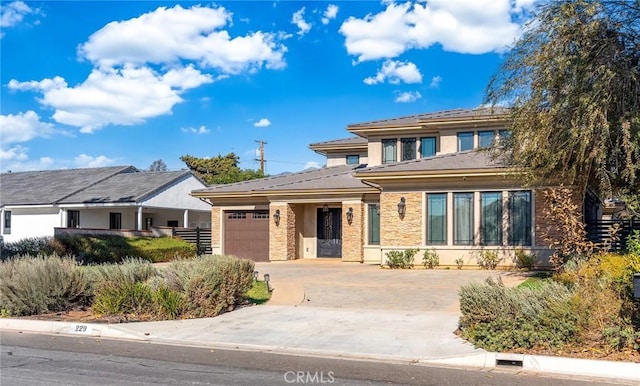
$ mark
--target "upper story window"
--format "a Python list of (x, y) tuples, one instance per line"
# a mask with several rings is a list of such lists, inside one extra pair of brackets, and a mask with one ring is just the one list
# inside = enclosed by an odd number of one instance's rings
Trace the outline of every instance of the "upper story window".
[(397, 139), (382, 139), (382, 163), (391, 163), (396, 162), (397, 158), (397, 152), (396, 148), (397, 144)]
[(458, 151), (462, 151), (473, 150), (474, 146), (474, 133), (472, 132), (460, 132), (457, 134), (458, 144)]
[(495, 138), (495, 133), (492, 129), (491, 131), (479, 131), (478, 134), (478, 138), (479, 148), (486, 148), (491, 147)]
[(401, 147), (402, 161), (416, 159), (416, 138), (401, 138)]
[(360, 159), (359, 155), (347, 155), (346, 157), (346, 161), (347, 165), (359, 165), (360, 163)]
[(434, 156), (436, 153), (436, 138), (434, 137), (423, 137), (421, 138), (421, 142), (420, 153), (422, 158)]
[(505, 142), (509, 141), (510, 137), (511, 136), (510, 131), (505, 129), (506, 130), (499, 130), (498, 132), (498, 136), (500, 144), (504, 144)]

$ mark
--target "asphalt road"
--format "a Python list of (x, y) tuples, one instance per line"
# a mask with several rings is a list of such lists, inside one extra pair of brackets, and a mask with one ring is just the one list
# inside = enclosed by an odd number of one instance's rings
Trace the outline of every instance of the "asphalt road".
[(445, 368), (403, 363), (385, 363), (285, 355), (253, 351), (220, 350), (101, 339), (1, 332), (0, 382), (3, 386), (14, 385), (244, 385), (334, 384), (339, 385), (528, 385), (534, 386), (555, 385), (565, 386), (598, 384), (603, 385), (603, 381), (555, 378), (506, 370), (482, 371)]

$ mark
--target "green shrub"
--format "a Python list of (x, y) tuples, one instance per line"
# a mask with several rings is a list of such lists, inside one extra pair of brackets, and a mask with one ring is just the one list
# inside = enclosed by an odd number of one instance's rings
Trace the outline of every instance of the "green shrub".
[(521, 348), (556, 348), (574, 341), (578, 325), (571, 306), (573, 292), (559, 283), (551, 282), (536, 289), (526, 288), (505, 288), (502, 284), (487, 280), (486, 284), (474, 283), (462, 286), (460, 292), (460, 304), (462, 315), (460, 319), (460, 328), (464, 337), (472, 341), (476, 346), (487, 350), (498, 351)]
[(481, 250), (477, 259), (479, 266), (483, 269), (494, 270), (502, 259), (498, 258), (498, 252), (494, 250), (486, 250)]
[(422, 263), (425, 268), (429, 269), (433, 269), (439, 265), (439, 256), (435, 249), (430, 249), (432, 250), (425, 250), (423, 254)]
[(68, 257), (48, 256), (31, 257), (27, 256), (21, 256), (0, 263), (0, 309), (11, 315), (19, 316), (64, 311), (77, 307), (88, 305), (92, 295), (88, 277), (74, 259)]
[(104, 264), (85, 267), (95, 286), (99, 286), (106, 282), (127, 283), (132, 284), (146, 281), (159, 275), (158, 271), (149, 261), (139, 258), (125, 258), (121, 263), (115, 264)]
[(411, 269), (413, 266), (414, 258), (418, 251), (418, 249), (408, 249), (403, 251), (391, 251), (387, 252), (386, 256), (387, 256), (386, 264), (389, 268), (396, 269)]
[(458, 258), (454, 261), (457, 267), (457, 269), (462, 269), (464, 264), (464, 260), (461, 256), (460, 258)]
[(189, 317), (212, 317), (224, 312), (229, 311), (246, 300), (246, 293), (253, 285), (253, 274), (255, 265), (253, 261), (242, 259), (232, 256), (212, 256), (211, 255), (192, 260), (175, 261), (166, 269), (165, 273), (168, 289), (185, 294), (185, 314)]
[(629, 235), (626, 240), (626, 249), (629, 254), (637, 256), (640, 256), (640, 230), (634, 230), (633, 233), (629, 234)]
[(184, 300), (184, 294), (175, 291), (161, 285), (152, 292), (152, 299), (158, 316), (162, 319), (175, 319), (181, 316), (184, 310), (185, 305)]
[(37, 237), (25, 238), (14, 242), (0, 243), (0, 257), (4, 260), (18, 256), (29, 256), (50, 255), (55, 252), (54, 240), (53, 237), (44, 236), (46, 237)]
[(529, 254), (525, 252), (523, 248), (516, 248), (515, 253), (516, 267), (521, 269), (528, 270), (533, 270), (537, 261), (537, 256), (533, 253)]
[(168, 237), (158, 238), (148, 238), (133, 238), (128, 240), (129, 244), (138, 252), (140, 256), (155, 263), (160, 262), (168, 262), (177, 259), (190, 258), (196, 256), (196, 246), (181, 239)]
[(139, 282), (134, 283), (123, 281), (108, 281), (96, 288), (94, 295), (93, 310), (100, 315), (117, 316), (123, 317), (126, 319), (146, 319), (143, 315), (149, 314), (154, 310), (153, 295), (151, 289), (145, 283)]

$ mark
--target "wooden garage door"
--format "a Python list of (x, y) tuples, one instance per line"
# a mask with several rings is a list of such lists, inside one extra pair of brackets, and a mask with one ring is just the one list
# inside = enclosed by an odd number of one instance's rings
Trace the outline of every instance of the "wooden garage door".
[(232, 255), (257, 261), (269, 261), (269, 211), (225, 211), (224, 238), (224, 253), (228, 255)]

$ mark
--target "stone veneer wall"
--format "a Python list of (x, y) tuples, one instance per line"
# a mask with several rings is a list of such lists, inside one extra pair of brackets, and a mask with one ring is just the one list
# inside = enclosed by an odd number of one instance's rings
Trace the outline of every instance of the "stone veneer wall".
[(269, 231), (269, 259), (272, 261), (277, 261), (292, 260), (296, 258), (296, 226), (294, 206), (290, 204), (270, 204), (270, 218), (273, 219), (273, 215), (278, 208), (280, 211), (280, 221), (277, 226), (274, 220), (270, 220)]
[[(388, 193), (382, 192), (380, 196), (380, 242), (382, 246), (391, 246), (410, 247), (423, 245), (423, 235), (422, 228), (423, 216), (422, 201), (423, 194), (419, 192), (401, 193)], [(404, 217), (400, 218), (397, 205), (400, 201), (401, 197), (405, 197), (406, 211)]]
[[(342, 205), (342, 212), (343, 216), (342, 223), (342, 262), (362, 262), (364, 258), (364, 204), (361, 202), (355, 203), (344, 202)], [(348, 223), (346, 215), (349, 208), (353, 208), (353, 220), (351, 224)]]
[(211, 241), (212, 247), (221, 247), (221, 216), (222, 212), (221, 208), (212, 208), (211, 217)]

